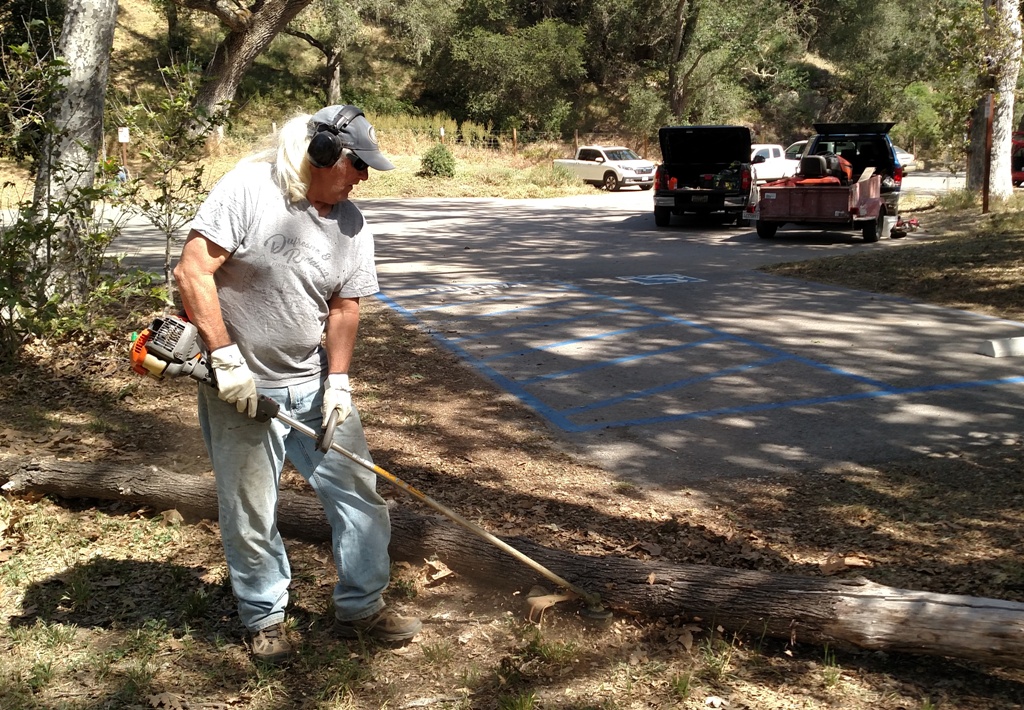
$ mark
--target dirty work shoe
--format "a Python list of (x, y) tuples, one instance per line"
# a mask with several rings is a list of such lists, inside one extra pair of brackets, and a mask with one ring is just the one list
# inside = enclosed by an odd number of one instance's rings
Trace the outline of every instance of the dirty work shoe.
[(260, 630), (251, 634), (252, 655), (254, 659), (272, 665), (281, 663), (293, 654), (294, 649), (287, 637), (285, 624), (281, 622)]
[(422, 629), (422, 622), (416, 617), (404, 617), (386, 608), (371, 616), (361, 619), (346, 621), (336, 620), (336, 629), (339, 635), (345, 638), (357, 638), (361, 634), (385, 642), (403, 642), (412, 638)]

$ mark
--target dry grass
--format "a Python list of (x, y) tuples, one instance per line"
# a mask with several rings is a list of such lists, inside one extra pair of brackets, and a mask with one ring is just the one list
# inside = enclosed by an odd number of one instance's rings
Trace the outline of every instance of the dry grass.
[[(895, 249), (872, 251), (799, 263), (787, 263), (764, 267), (764, 271), (863, 290), (904, 296), (940, 305), (1016, 320), (1024, 320), (1024, 199), (1015, 198), (983, 214), (977, 205), (944, 210), (941, 200), (936, 206), (905, 215), (919, 218), (923, 230), (912, 234), (913, 243)], [(949, 203), (962, 204), (963, 196), (955, 195), (945, 199)]]
[[(430, 178), (420, 176), (421, 158), (436, 143), (431, 137), (404, 130), (392, 135), (381, 133), (382, 149), (397, 167), (394, 171), (383, 172), (371, 171), (370, 179), (356, 187), (356, 198), (394, 197), (413, 198), (505, 197), (514, 199), (541, 198), (593, 193), (596, 188), (575, 180), (567, 180), (564, 174), (553, 170), (552, 158), (570, 156), (571, 146), (553, 143), (524, 146), (514, 151), (510, 146), (495, 150), (454, 145), (449, 146), (456, 160), (456, 175), (451, 178)], [(208, 150), (202, 161), (205, 183), (211, 186), (243, 157), (264, 144), (266, 140), (248, 141), (230, 137), (222, 143)], [(0, 191), (0, 209), (9, 209), (31, 196), (30, 174), (26, 168), (0, 160), (0, 184), (13, 183)], [(128, 159), (129, 170), (136, 176), (144, 174), (146, 165), (136, 156)]]

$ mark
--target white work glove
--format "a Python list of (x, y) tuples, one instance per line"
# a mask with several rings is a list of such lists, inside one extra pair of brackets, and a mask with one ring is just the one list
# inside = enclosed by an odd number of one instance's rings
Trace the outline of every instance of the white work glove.
[(329, 374), (325, 380), (322, 410), (323, 420), (323, 427), (327, 426), (328, 421), (333, 411), (338, 410), (337, 424), (340, 425), (347, 417), (351, 413), (352, 403), (348, 374)]
[(249, 418), (255, 418), (257, 406), (257, 395), (255, 382), (245, 360), (235, 343), (215, 350), (210, 353), (210, 361), (215, 374), (219, 399), (235, 405), (238, 412), (247, 414)]

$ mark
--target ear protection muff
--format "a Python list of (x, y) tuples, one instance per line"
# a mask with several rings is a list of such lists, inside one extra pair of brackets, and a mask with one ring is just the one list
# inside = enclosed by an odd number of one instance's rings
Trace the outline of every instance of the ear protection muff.
[(354, 106), (346, 105), (340, 110), (332, 123), (317, 123), (314, 128), (314, 132), (307, 149), (307, 154), (311, 164), (319, 168), (331, 167), (340, 159), (343, 149), (351, 144), (342, 134), (351, 122), (356, 118), (365, 115), (360, 109)]

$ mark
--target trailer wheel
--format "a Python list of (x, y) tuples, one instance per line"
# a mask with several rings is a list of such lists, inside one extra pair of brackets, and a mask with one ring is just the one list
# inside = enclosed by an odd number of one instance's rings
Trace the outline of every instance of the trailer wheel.
[(775, 237), (779, 226), (778, 223), (759, 220), (756, 221), (756, 230), (759, 237), (763, 239), (770, 239)]
[(883, 208), (875, 220), (865, 223), (862, 229), (863, 239), (865, 243), (872, 243), (878, 241), (884, 226), (885, 211)]
[(669, 227), (671, 222), (671, 208), (665, 207), (654, 207), (654, 217), (656, 226), (661, 227)]

